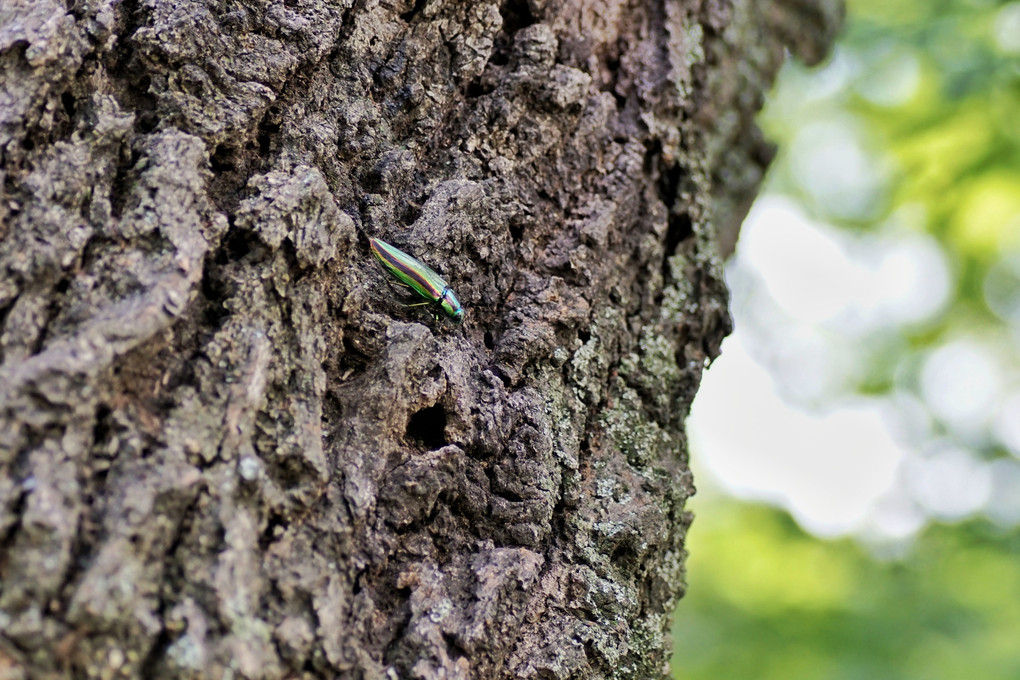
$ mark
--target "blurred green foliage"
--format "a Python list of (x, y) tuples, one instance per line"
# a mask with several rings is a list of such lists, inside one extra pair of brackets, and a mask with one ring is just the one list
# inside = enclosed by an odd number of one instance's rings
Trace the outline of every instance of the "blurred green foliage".
[[(1002, 321), (1002, 310), (991, 316), (984, 295), (989, 268), (1002, 258), (1016, 255), (1020, 244), (1020, 3), (991, 0), (848, 0), (848, 24), (829, 65), (820, 71), (789, 63), (761, 120), (766, 131), (783, 149), (767, 190), (792, 196), (818, 218), (853, 229), (881, 230), (894, 221), (934, 235), (952, 258), (958, 293), (940, 321), (948, 326), (976, 314), (984, 322)], [(849, 187), (813, 186), (797, 144), (809, 126), (823, 126), (822, 133), (844, 135), (864, 152), (866, 168), (847, 167), (844, 175), (865, 174)]]
[(875, 680), (1014, 680), (1020, 677), (1020, 568), (1020, 534), (979, 521), (954, 526), (930, 525), (905, 555), (873, 556), (852, 539), (822, 541), (804, 533), (781, 510), (733, 502), (714, 503), (700, 513), (690, 533), (689, 588), (674, 622), (674, 678), (689, 680)]
[[(952, 270), (952, 290), (940, 313), (922, 322), (888, 330), (850, 388), (861, 393), (912, 392), (924, 401), (919, 376), (928, 352), (961, 337), (978, 338), (998, 360), (1005, 391), (1020, 391), (1020, 364), (1015, 357), (1020, 335), (1020, 1), (974, 0), (848, 0), (848, 24), (829, 65), (813, 70), (792, 63), (785, 68), (761, 122), (781, 150), (765, 191), (793, 198), (812, 217), (857, 233), (908, 229), (928, 234), (940, 244)], [(1020, 530), (976, 518), (959, 524), (930, 524), (911, 541), (879, 551), (850, 538), (826, 541), (805, 534), (783, 511), (716, 497), (692, 504), (698, 516), (689, 535), (689, 589), (676, 614), (673, 674), (685, 680), (914, 679), (1020, 679)], [(930, 436), (954, 440), (985, 459), (1020, 455), (989, 431), (982, 437), (936, 421)]]

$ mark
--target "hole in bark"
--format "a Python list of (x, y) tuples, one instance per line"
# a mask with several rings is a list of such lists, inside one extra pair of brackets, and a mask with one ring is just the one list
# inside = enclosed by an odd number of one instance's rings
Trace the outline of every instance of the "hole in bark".
[(138, 128), (142, 133), (147, 134), (153, 132), (156, 128), (159, 122), (157, 117), (150, 112), (142, 112), (138, 118)]
[(258, 126), (257, 142), (260, 154), (264, 156), (270, 153), (274, 136), (278, 134), (281, 128), (279, 117), (279, 110), (274, 107), (270, 107)]
[(535, 19), (530, 10), (528, 2), (521, 0), (508, 0), (500, 5), (500, 13), (503, 20), (503, 31), (511, 36), (519, 30), (534, 23)]
[(405, 225), (410, 225), (417, 221), (421, 215), (421, 206), (414, 203), (407, 203), (401, 206), (400, 218), (400, 222)]
[(426, 0), (416, 0), (412, 9), (407, 12), (400, 15), (401, 19), (406, 22), (410, 22), (424, 7), (426, 3)]
[(163, 660), (172, 641), (171, 636), (167, 629), (163, 628), (159, 633), (156, 640), (140, 667), (140, 677), (159, 677), (163, 668)]
[[(11, 516), (16, 517), (22, 517), (30, 492), (28, 489), (29, 481), (22, 476), (21, 485), (13, 502), (7, 501)], [(7, 554), (7, 552), (12, 546), (21, 526), (21, 522), (12, 522), (5, 532), (0, 535), (0, 552)], [(15, 469), (20, 470), (23, 466), (25, 455), (21, 454), (15, 461), (16, 465)]]
[(455, 660), (462, 657), (467, 658), (471, 658), (470, 654), (459, 642), (452, 634), (446, 632), (442, 632), (443, 638), (447, 645), (449, 655)]
[[(202, 318), (205, 325), (212, 329), (218, 329), (229, 315), (229, 313), (224, 304), (229, 295), (229, 289), (219, 272), (219, 267), (210, 266), (208, 260), (201, 281), (201, 289), (206, 302), (201, 309)], [(182, 380), (189, 381), (188, 376), (183, 376)]]
[(131, 177), (133, 170), (138, 164), (141, 158), (140, 152), (136, 149), (131, 151), (130, 158), (125, 162), (118, 163), (114, 180), (111, 186), (110, 194), (111, 212), (116, 219), (121, 219), (129, 205), (128, 201), (132, 198), (132, 191), (135, 184), (134, 178)]
[(265, 528), (259, 538), (259, 546), (262, 551), (266, 551), (284, 532), (288, 526), (288, 522), (278, 513), (271, 513), (269, 517)]
[(69, 118), (73, 119), (76, 111), (75, 97), (69, 92), (65, 91), (61, 96), (61, 100), (64, 110)]
[[(0, 328), (5, 328), (8, 317), (19, 297), (15, 296), (6, 305), (0, 306)], [(0, 362), (2, 362), (3, 356), (2, 352), (0, 352)]]
[(216, 147), (210, 158), (210, 165), (213, 170), (220, 172), (233, 171), (236, 169), (234, 161), (234, 155), (233, 150), (226, 146), (221, 144)]
[(494, 43), (494, 47), (488, 63), (497, 66), (505, 66), (509, 61), (509, 48), (510, 44), (509, 40), (502, 36), (499, 36)]
[(503, 25), (500, 34), (495, 38), (492, 52), (489, 59), (490, 63), (497, 66), (506, 65), (509, 61), (509, 56), (515, 33), (520, 29), (535, 23), (535, 19), (531, 12), (527, 2), (519, 0), (508, 0), (500, 5), (500, 13), (503, 20)]
[(524, 225), (520, 223), (510, 222), (509, 229), (510, 235), (513, 241), (518, 242), (522, 241), (524, 230)]
[(493, 365), (491, 368), (492, 372), (497, 376), (504, 386), (504, 387), (509, 388), (513, 386), (513, 382), (509, 375), (498, 365)]
[(242, 259), (251, 252), (251, 244), (249, 240), (250, 233), (240, 229), (231, 229), (227, 234), (224, 240), (222, 252), (226, 255), (226, 261), (236, 261)]
[(112, 414), (112, 410), (105, 404), (100, 404), (96, 411), (92, 442), (94, 447), (106, 442), (111, 432), (111, 424), (108, 420)]
[(466, 96), (469, 98), (477, 98), (491, 93), (495, 88), (492, 83), (483, 83), (480, 78), (477, 78), (472, 81), (469, 84), (466, 91)]
[[(658, 190), (660, 197), (668, 212), (668, 226), (665, 242), (665, 253), (662, 265), (662, 271), (664, 279), (668, 279), (670, 274), (668, 264), (668, 258), (675, 254), (679, 244), (693, 234), (693, 225), (688, 212), (676, 212), (677, 197), (679, 190), (679, 186), (685, 175), (683, 168), (680, 164), (675, 164), (663, 170), (658, 182)], [(654, 166), (657, 160), (661, 162), (661, 147), (656, 143), (655, 147), (649, 149), (645, 159)]]
[(490, 331), (485, 331), (483, 340), (485, 346), (488, 350), (492, 350), (494, 347), (494, 337)]
[(638, 563), (638, 553), (628, 544), (623, 544), (615, 548), (612, 552), (610, 560), (613, 564), (630, 566)]
[(582, 343), (586, 343), (590, 340), (591, 336), (590, 330), (583, 328), (579, 328), (577, 333), (578, 337), (582, 342)]
[(665, 242), (665, 254), (662, 265), (662, 271), (664, 280), (668, 280), (670, 276), (668, 258), (675, 254), (678, 248), (680, 243), (691, 236), (693, 232), (693, 226), (689, 214), (685, 213), (678, 214), (670, 214), (668, 221), (668, 227)]
[[(658, 187), (660, 197), (667, 209), (672, 210), (675, 203), (680, 181), (684, 174), (680, 164), (676, 163), (663, 171), (659, 178)], [(661, 146), (656, 142), (655, 149), (650, 153), (654, 156), (658, 156), (661, 163)]]
[(406, 433), (408, 438), (418, 442), (428, 449), (437, 449), (446, 444), (445, 438), (446, 414), (442, 406), (437, 404), (414, 413), (409, 420)]
[(156, 97), (150, 93), (151, 81), (150, 76), (144, 75), (137, 82), (130, 85), (133, 96), (135, 108), (137, 129), (144, 134), (150, 133), (158, 128), (160, 121), (157, 109)]

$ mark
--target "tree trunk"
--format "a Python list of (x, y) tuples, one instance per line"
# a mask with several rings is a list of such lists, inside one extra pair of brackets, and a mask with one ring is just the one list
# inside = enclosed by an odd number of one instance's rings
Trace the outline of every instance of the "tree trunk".
[[(821, 58), (840, 19), (838, 0), (485, 0), (210, 2), (191, 0), (2, 0), (0, 20), (0, 677), (655, 678), (667, 672), (669, 616), (683, 588), (685, 501), (693, 492), (682, 425), (703, 371), (730, 326), (719, 264), (772, 153), (751, 122), (787, 46), (809, 60)], [(414, 306), (370, 254), (366, 236), (382, 237), (442, 273), (465, 305), (462, 327)]]

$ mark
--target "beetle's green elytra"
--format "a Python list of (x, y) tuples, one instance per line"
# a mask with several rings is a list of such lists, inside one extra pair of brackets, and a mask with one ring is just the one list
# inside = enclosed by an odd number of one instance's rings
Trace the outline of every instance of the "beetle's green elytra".
[(456, 296), (445, 280), (429, 267), (414, 257), (387, 243), (376, 238), (369, 238), (372, 252), (388, 271), (397, 279), (430, 303), (438, 305), (448, 317), (458, 324), (463, 321), (464, 310)]

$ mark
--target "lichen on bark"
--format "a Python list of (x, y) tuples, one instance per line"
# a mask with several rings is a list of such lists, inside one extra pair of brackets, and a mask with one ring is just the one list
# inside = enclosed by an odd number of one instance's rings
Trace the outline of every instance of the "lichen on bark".
[[(682, 591), (687, 499), (693, 492), (682, 425), (704, 369), (730, 327), (714, 222), (737, 222), (769, 156), (751, 121), (787, 45), (810, 60), (822, 55), (840, 16), (836, 1), (604, 1), (226, 2), (10, 0), (0, 7), (0, 578), (0, 668), (10, 677), (654, 678), (666, 673), (669, 615)], [(367, 252), (366, 234), (385, 238), (443, 273), (469, 311), (461, 328), (408, 306)]]

